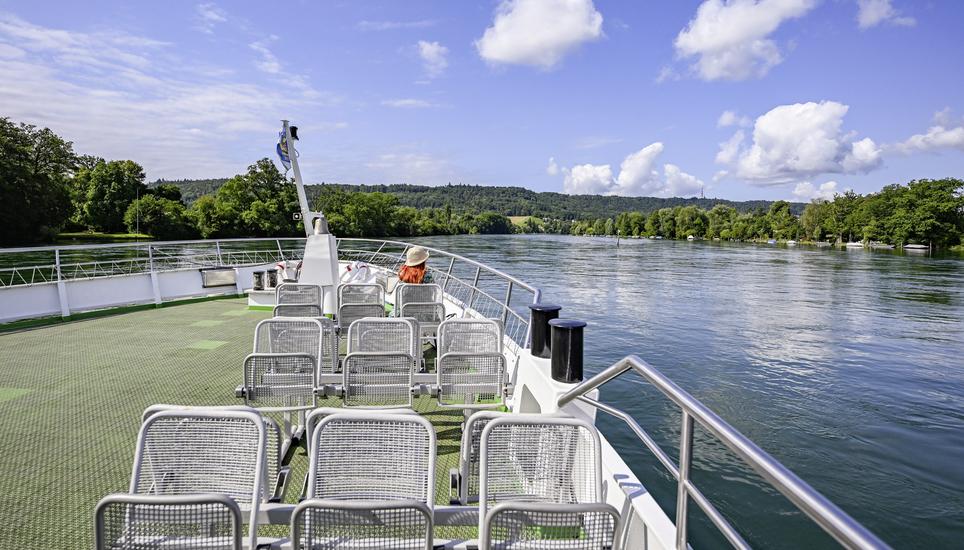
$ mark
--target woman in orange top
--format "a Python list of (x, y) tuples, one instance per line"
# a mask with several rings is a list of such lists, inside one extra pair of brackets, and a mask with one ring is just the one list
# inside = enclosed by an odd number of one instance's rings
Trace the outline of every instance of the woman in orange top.
[(406, 283), (419, 284), (423, 283), (426, 273), (426, 262), (429, 257), (429, 253), (425, 248), (418, 246), (414, 246), (407, 251), (405, 264), (401, 268), (398, 275), (400, 282)]

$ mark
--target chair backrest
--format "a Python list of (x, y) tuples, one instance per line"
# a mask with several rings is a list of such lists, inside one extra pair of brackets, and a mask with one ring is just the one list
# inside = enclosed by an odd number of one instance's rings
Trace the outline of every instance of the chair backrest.
[(343, 404), (348, 407), (385, 408), (412, 407), (413, 398), (412, 387), (415, 360), (410, 354), (389, 352), (373, 352), (369, 353), (348, 353), (343, 364)]
[(284, 283), (277, 286), (276, 291), (276, 305), (302, 305), (306, 304), (315, 305), (321, 307), (323, 303), (324, 292), (321, 286), (312, 284)]
[(311, 499), (356, 500), (412, 500), (425, 504), (430, 510), (433, 506), (435, 483), (436, 438), (432, 425), (422, 416), (410, 414), (380, 414), (348, 412), (326, 416), (316, 425), (312, 435), (307, 497)]
[[(297, 353), (308, 354), (315, 357), (318, 373), (332, 373), (336, 370), (338, 358), (338, 347), (333, 321), (324, 317), (274, 317), (260, 322), (256, 325), (253, 349), (254, 353)], [(306, 306), (277, 306), (276, 308), (304, 307)]]
[(294, 550), (334, 549), (397, 550), (433, 550), (433, 526), (432, 511), (425, 504), (410, 500), (389, 501), (383, 500), (367, 501), (353, 501), (312, 499), (301, 502), (293, 511), (291, 526), (291, 542)]
[(405, 353), (418, 357), (422, 356), (420, 351), (418, 323), (413, 319), (393, 318), (366, 318), (355, 321), (349, 326), (347, 352), (352, 353), (386, 352)]
[(444, 307), (441, 303), (433, 302), (407, 302), (401, 306), (399, 316), (405, 318), (411, 318), (417, 320), (421, 326), (436, 326), (445, 320), (445, 311)]
[(181, 495), (203, 493), (213, 493), (228, 496), (240, 505), (250, 506), (249, 533), (250, 541), (253, 546), (257, 539), (257, 520), (260, 503), (265, 494), (267, 432), (263, 418), (254, 411), (199, 409), (159, 411), (147, 417), (140, 429), (129, 493), (152, 495)]
[(602, 483), (599, 434), (592, 425), (579, 419), (545, 415), (517, 414), (491, 419), (482, 431), (480, 450), (480, 517), (484, 517), (488, 507), (503, 501), (524, 501), (561, 504), (582, 503), (597, 503), (602, 501)]
[(272, 313), (273, 317), (296, 317), (321, 318), (323, 315), (321, 306), (313, 304), (283, 304), (274, 306)]
[(503, 346), (503, 331), (501, 323), (495, 320), (485, 319), (459, 318), (451, 318), (441, 323), (438, 328), (438, 356), (451, 352), (468, 352), (481, 353), (492, 352), (501, 353)]
[(338, 286), (338, 305), (355, 304), (376, 304), (384, 307), (385, 299), (383, 286), (376, 283), (349, 283)]
[(500, 352), (478, 353), (453, 352), (439, 356), (437, 363), (438, 402), (441, 407), (468, 409), (496, 408), (504, 404), (504, 391), (506, 376), (506, 359)]
[(305, 353), (255, 353), (247, 356), (244, 361), (244, 402), (249, 405), (282, 409), (287, 408), (294, 409), (316, 406), (317, 400), (314, 391), (317, 384), (318, 365), (315, 357)]
[(482, 410), (474, 413), (466, 419), (462, 435), (460, 447), (460, 473), (461, 481), (459, 485), (459, 501), (465, 505), (477, 502), (479, 497), (479, 484), (481, 444), (481, 434), (486, 425), (492, 420), (512, 413)]
[(326, 417), (335, 414), (340, 414), (349, 412), (353, 414), (357, 413), (362, 414), (368, 413), (373, 414), (417, 414), (413, 409), (405, 408), (383, 409), (372, 409), (368, 410), (360, 408), (354, 409), (350, 409), (334, 407), (318, 407), (311, 411), (307, 417), (305, 425), (305, 440), (310, 446), (313, 431), (317, 424)]
[(162, 548), (175, 550), (204, 549), (242, 550), (242, 522), (240, 508), (230, 497), (218, 494), (175, 495), (169, 496), (115, 494), (103, 498), (95, 507), (95, 550), (140, 550), (146, 548)]
[(279, 471), (282, 465), (284, 437), (281, 428), (277, 422), (269, 416), (261, 414), (258, 410), (246, 405), (222, 406), (191, 406), (167, 404), (155, 404), (146, 408), (142, 414), (142, 423), (146, 422), (149, 417), (161, 411), (246, 411), (260, 415), (265, 427), (267, 438), (267, 444), (265, 478), (263, 486), (264, 500), (268, 500), (271, 489), (271, 481), (277, 479)]
[[(443, 292), (441, 287), (436, 284), (419, 284), (399, 283), (395, 288), (395, 298), (394, 307), (396, 312), (399, 312), (404, 304), (416, 302), (421, 303), (443, 303)], [(400, 317), (400, 312), (395, 314)]]
[(527, 550), (618, 550), (620, 546), (618, 538), (619, 526), (619, 513), (611, 505), (600, 503), (566, 504), (523, 502), (503, 502), (492, 507), (483, 519), (483, 524), (480, 531), (480, 548), (523, 548)]
[(348, 329), (352, 323), (358, 320), (366, 318), (381, 318), (385, 317), (385, 310), (383, 305), (377, 304), (343, 304), (339, 306), (338, 317), (338, 323), (343, 337), (347, 336)]

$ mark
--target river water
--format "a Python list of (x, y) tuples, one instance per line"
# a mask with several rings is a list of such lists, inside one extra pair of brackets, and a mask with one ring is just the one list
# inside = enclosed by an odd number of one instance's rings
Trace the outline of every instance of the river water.
[[(964, 545), (964, 257), (936, 258), (885, 252), (702, 242), (622, 240), (617, 248), (613, 239), (560, 236), (522, 235), (434, 237), (418, 241), (480, 260), (543, 288), (544, 300), (564, 305), (563, 316), (586, 320), (586, 376), (634, 353), (660, 370), (895, 548), (949, 548)], [(831, 541), (706, 433), (696, 430), (693, 480), (752, 544), (774, 548), (834, 547)], [(676, 460), (680, 423), (678, 409), (629, 373), (601, 388), (601, 399), (631, 413)], [(672, 518), (675, 507), (675, 482), (619, 421), (600, 420), (603, 431)], [(695, 513), (690, 536), (695, 547), (722, 547), (724, 541)]]

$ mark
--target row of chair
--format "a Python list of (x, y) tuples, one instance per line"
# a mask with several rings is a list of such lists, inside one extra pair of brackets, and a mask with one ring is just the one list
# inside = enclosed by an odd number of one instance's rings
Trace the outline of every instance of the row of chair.
[[(434, 284), (411, 284), (401, 283), (394, 288), (393, 316), (414, 318), (419, 321), (426, 337), (431, 336), (435, 327), (445, 318), (445, 311), (442, 287)], [(337, 286), (338, 308), (336, 318), (338, 328), (345, 330), (356, 320), (363, 318), (386, 316), (385, 289), (378, 283), (348, 283)], [(321, 317), (324, 302), (325, 292), (321, 286), (309, 284), (285, 283), (276, 288), (276, 305), (274, 309), (275, 316), (309, 317)]]
[[(253, 353), (246, 357), (244, 363), (244, 381), (236, 393), (252, 406), (294, 410), (316, 407), (315, 395), (325, 386), (322, 375), (338, 373), (338, 347), (331, 319), (276, 317), (259, 322), (255, 330)], [(347, 333), (347, 353), (341, 365), (342, 385), (338, 390), (347, 406), (386, 407), (411, 406), (414, 373), (421, 370), (421, 349), (418, 320), (406, 318), (363, 318), (353, 322)], [(442, 407), (469, 409), (494, 408), (502, 405), (506, 379), (506, 365), (502, 350), (502, 328), (497, 321), (481, 319), (453, 319), (439, 323), (436, 370), (436, 385), (433, 391)]]
[[(245, 407), (174, 408), (160, 405), (146, 411), (139, 435), (129, 493), (107, 496), (96, 508), (96, 548), (239, 548), (289, 543), (294, 548), (433, 548), (436, 438), (432, 424), (412, 411), (401, 412), (320, 410), (312, 415), (308, 473), (303, 500), (291, 511), (289, 540), (259, 536), (259, 524), (266, 523), (259, 511), (278, 495), (269, 490), (270, 461), (276, 450), (271, 447), (270, 424), (258, 411)], [(560, 416), (479, 412), (472, 416), (463, 436), (458, 501), (468, 504), (477, 485), (479, 542), (481, 548), (615, 548), (620, 515), (603, 500), (599, 437), (594, 427), (584, 421)]]

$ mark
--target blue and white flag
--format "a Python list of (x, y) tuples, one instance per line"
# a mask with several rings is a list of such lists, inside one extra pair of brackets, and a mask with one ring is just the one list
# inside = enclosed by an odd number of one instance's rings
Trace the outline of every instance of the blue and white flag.
[(287, 143), (285, 132), (282, 130), (279, 134), (279, 140), (276, 149), (281, 162), (287, 172), (291, 167), (288, 144)]

